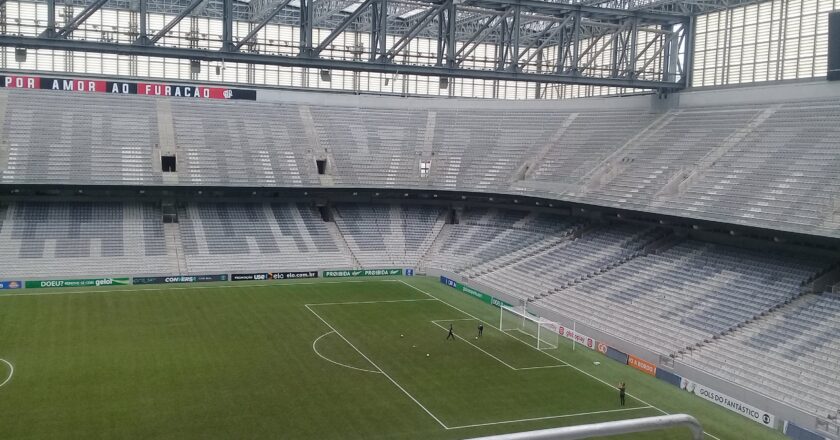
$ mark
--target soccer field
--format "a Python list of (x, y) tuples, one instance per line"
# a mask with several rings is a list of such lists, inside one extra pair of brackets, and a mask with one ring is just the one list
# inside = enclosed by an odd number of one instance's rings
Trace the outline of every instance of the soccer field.
[[(132, 286), (94, 290), (49, 290), (0, 295), (0, 438), (297, 438), (330, 439), (361, 438), (450, 439), (683, 412), (697, 416), (712, 439), (780, 439), (784, 436), (588, 350), (573, 350), (566, 342), (551, 350), (537, 350), (530, 335), (498, 330), (499, 310), (440, 285), (432, 278), (416, 277), (391, 280), (329, 282), (325, 281), (140, 288)], [(687, 439), (688, 430), (675, 429), (661, 432), (622, 436), (628, 439)], [(615, 384), (627, 381), (629, 396), (625, 407), (620, 406)], [(457, 339), (446, 341), (448, 325), (453, 325)], [(478, 322), (484, 322), (484, 337), (476, 339)]]

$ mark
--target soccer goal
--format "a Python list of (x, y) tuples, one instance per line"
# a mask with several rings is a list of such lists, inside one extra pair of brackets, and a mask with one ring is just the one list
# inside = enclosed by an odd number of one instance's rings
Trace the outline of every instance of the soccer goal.
[(503, 305), (500, 309), (500, 321), (499, 328), (504, 332), (517, 332), (525, 335), (527, 337), (521, 339), (526, 342), (533, 345), (538, 349), (544, 349), (557, 348), (559, 343), (559, 335), (557, 329), (557, 324), (551, 321), (531, 315), (525, 311), (521, 311)]

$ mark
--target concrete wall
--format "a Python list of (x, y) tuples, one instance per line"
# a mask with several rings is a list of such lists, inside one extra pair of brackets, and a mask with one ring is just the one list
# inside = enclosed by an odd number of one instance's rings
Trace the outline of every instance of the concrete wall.
[(619, 97), (598, 97), (556, 100), (511, 101), (482, 99), (357, 95), (338, 93), (284, 90), (258, 90), (258, 101), (269, 102), (368, 108), (457, 109), (472, 109), (518, 111), (580, 111), (617, 110), (662, 112), (675, 108), (732, 105), (754, 105), (792, 102), (806, 100), (840, 98), (840, 82), (808, 81), (809, 82), (760, 85), (751, 85), (727, 88), (685, 91), (662, 97), (655, 95), (638, 95)]

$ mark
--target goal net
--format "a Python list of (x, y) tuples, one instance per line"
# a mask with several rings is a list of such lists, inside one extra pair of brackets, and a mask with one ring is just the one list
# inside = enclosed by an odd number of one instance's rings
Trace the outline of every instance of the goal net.
[(503, 332), (512, 333), (510, 332), (518, 333), (517, 337), (524, 335), (521, 339), (539, 349), (546, 349), (557, 348), (559, 343), (558, 325), (551, 321), (531, 315), (525, 311), (521, 311), (507, 306), (500, 307), (500, 322), (499, 327)]

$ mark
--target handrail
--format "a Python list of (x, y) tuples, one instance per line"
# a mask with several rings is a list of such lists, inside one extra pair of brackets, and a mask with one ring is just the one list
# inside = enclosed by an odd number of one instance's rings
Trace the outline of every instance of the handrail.
[(669, 415), (632, 419), (548, 429), (475, 438), (470, 440), (574, 440), (605, 436), (659, 430), (684, 425), (688, 427), (691, 432), (693, 440), (703, 440), (703, 428), (697, 419), (690, 415), (684, 414)]

